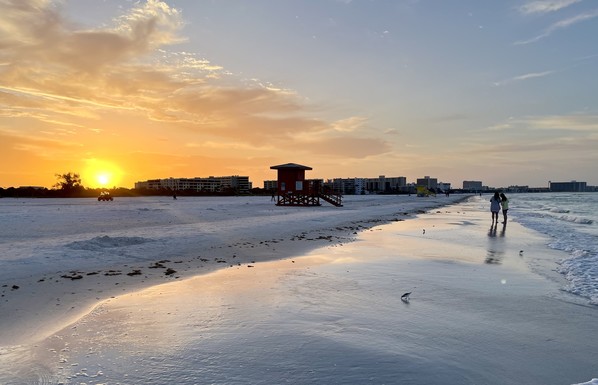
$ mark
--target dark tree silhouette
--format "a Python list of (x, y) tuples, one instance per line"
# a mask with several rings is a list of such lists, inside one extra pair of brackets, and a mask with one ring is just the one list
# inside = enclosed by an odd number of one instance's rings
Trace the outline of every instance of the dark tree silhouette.
[(81, 181), (80, 175), (76, 173), (69, 172), (64, 174), (56, 174), (58, 181), (54, 186), (61, 191), (63, 196), (73, 196), (83, 191), (84, 187), (82, 186)]

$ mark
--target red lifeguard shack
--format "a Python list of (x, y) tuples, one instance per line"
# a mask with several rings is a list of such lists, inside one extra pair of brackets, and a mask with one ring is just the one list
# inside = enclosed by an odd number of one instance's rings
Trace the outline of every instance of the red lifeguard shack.
[(281, 206), (320, 206), (320, 198), (338, 207), (342, 206), (341, 202), (342, 198), (340, 194), (326, 193), (323, 191), (323, 187), (320, 180), (309, 180), (305, 179), (305, 171), (313, 169), (310, 167), (293, 163), (289, 163), (269, 167), (278, 171), (277, 182), (277, 192), (278, 196), (276, 205)]

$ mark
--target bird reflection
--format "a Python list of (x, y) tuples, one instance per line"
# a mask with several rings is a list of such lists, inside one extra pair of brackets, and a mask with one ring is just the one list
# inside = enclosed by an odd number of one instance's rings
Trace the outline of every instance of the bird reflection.
[(497, 251), (493, 250), (488, 250), (487, 253), (486, 257), (484, 262), (487, 264), (501, 264), (504, 256), (504, 252)]

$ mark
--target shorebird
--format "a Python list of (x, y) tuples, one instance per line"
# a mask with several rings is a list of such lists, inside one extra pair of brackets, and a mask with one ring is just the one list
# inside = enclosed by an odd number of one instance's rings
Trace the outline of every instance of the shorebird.
[(412, 292), (406, 292), (408, 293), (404, 293), (401, 297), (401, 300), (404, 302), (409, 302), (409, 297), (411, 293)]

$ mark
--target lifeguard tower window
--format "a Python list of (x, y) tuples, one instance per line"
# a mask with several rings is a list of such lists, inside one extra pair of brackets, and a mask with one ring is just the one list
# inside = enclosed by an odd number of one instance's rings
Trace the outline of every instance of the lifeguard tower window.
[(286, 189), (286, 184), (285, 182), (281, 182), (281, 191), (285, 191)]
[(296, 181), (295, 191), (299, 191), (303, 190), (303, 181)]

